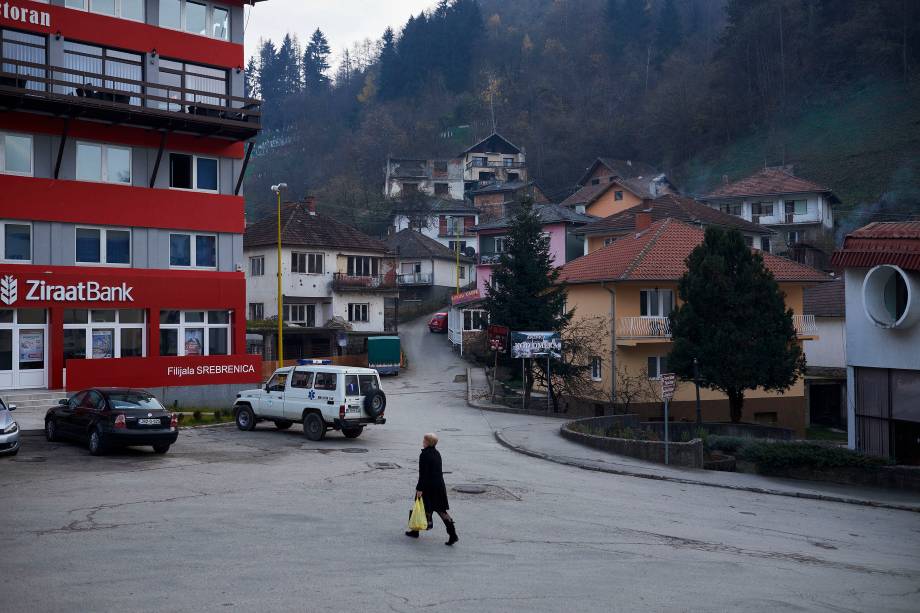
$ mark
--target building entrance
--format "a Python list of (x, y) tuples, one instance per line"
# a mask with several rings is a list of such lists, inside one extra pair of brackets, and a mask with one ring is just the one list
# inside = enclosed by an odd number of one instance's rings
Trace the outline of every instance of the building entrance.
[(47, 388), (48, 337), (47, 311), (43, 309), (0, 309), (0, 389)]

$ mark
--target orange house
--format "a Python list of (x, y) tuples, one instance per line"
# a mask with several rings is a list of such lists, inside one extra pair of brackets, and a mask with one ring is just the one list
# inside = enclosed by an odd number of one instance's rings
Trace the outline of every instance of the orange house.
[(645, 163), (603, 158), (598, 158), (588, 169), (578, 182), (579, 189), (560, 204), (574, 209), (578, 212), (590, 214), (599, 217), (607, 217), (630, 208), (648, 199), (652, 199), (665, 194), (677, 194), (676, 190), (664, 174)]

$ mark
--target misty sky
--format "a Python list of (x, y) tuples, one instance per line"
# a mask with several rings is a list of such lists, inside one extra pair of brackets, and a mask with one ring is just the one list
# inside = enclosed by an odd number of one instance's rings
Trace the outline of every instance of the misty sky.
[(303, 46), (317, 26), (323, 31), (329, 41), (336, 62), (343, 48), (367, 37), (378, 39), (388, 25), (398, 30), (411, 15), (433, 7), (436, 0), (270, 0), (246, 8), (246, 58), (252, 55), (260, 38), (269, 38), (278, 43), (287, 32), (296, 33)]

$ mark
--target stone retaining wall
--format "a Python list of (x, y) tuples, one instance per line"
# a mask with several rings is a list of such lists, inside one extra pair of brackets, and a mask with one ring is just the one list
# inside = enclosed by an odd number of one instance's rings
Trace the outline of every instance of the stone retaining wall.
[[(614, 427), (639, 429), (640, 424), (638, 415), (618, 415), (583, 419), (567, 423), (561, 427), (561, 435), (565, 438), (598, 449), (621, 455), (664, 464), (665, 450), (665, 443), (661, 441), (647, 441), (615, 438), (581, 433), (572, 429), (572, 425), (577, 424), (581, 426), (605, 431), (609, 428)], [(671, 465), (699, 468), (703, 468), (703, 443), (701, 439), (694, 439), (688, 442), (672, 442), (669, 446), (669, 459)]]
[[(792, 440), (795, 434), (793, 430), (779, 427), (757, 424), (714, 422), (704, 422), (701, 428), (711, 435), (778, 440)], [(673, 441), (682, 439), (686, 433), (687, 438), (696, 437), (698, 428), (695, 422), (669, 422), (669, 438)], [(664, 424), (661, 420), (657, 422), (642, 422), (641, 427), (655, 432), (660, 438), (664, 438)]]

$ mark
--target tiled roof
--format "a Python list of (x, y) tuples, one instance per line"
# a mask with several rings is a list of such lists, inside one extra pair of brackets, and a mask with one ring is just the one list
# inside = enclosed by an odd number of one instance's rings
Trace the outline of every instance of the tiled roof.
[(661, 174), (657, 169), (647, 163), (635, 161), (610, 158), (608, 157), (599, 157), (589, 166), (584, 174), (578, 181), (578, 185), (585, 185), (596, 170), (598, 166), (604, 166), (609, 170), (609, 174), (615, 176), (625, 178), (637, 177), (641, 176), (650, 177)]
[[(457, 257), (451, 249), (439, 242), (414, 230), (405, 229), (388, 237), (385, 242), (391, 252), (397, 254), (399, 258), (435, 258), (453, 260)], [(471, 261), (471, 259), (461, 255), (461, 261)]]
[[(281, 210), (282, 244), (288, 246), (341, 249), (385, 253), (389, 252), (387, 245), (336, 219), (320, 214), (310, 215), (306, 203), (285, 203)], [(277, 244), (277, 214), (272, 214), (257, 221), (246, 228), (244, 235), (244, 249)]]
[[(550, 204), (537, 204), (533, 205), (534, 210), (536, 211), (544, 225), (556, 223), (569, 223), (579, 225), (587, 224), (597, 220), (597, 217), (590, 215), (578, 213), (571, 209), (558, 204)], [(508, 228), (512, 222), (513, 216), (509, 216), (490, 222), (482, 223), (474, 228), (475, 231)]]
[(599, 198), (614, 185), (609, 182), (604, 182), (594, 185), (590, 184), (582, 187), (562, 201), (560, 205), (572, 208), (578, 205), (583, 205), (587, 206)]
[(845, 317), (845, 284), (842, 277), (836, 280), (808, 287), (804, 290), (803, 313), (812, 314), (819, 317)]
[(832, 265), (840, 268), (868, 268), (883, 264), (897, 265), (907, 270), (920, 271), (920, 221), (909, 221), (905, 222), (874, 222), (847, 235), (842, 248), (833, 254)]
[(769, 236), (773, 231), (763, 226), (720, 211), (687, 197), (668, 194), (652, 200), (647, 200), (630, 208), (585, 226), (578, 233), (591, 234), (614, 234), (632, 231), (635, 227), (635, 217), (637, 213), (648, 212), (653, 222), (669, 217), (692, 224), (706, 226), (711, 225), (737, 229), (744, 232)]
[[(569, 283), (586, 283), (606, 281), (646, 280), (678, 280), (686, 270), (685, 261), (694, 248), (703, 242), (704, 231), (675, 219), (667, 218), (656, 222), (642, 232), (626, 236), (603, 248), (568, 263), (561, 269), (559, 281)], [(773, 274), (777, 281), (819, 282), (829, 280), (825, 274), (801, 264), (767, 253), (762, 253), (765, 265)]]
[(494, 132), (460, 153), (461, 156), (473, 151), (484, 145), (487, 152), (503, 152), (503, 148), (510, 151), (507, 152), (520, 153), (521, 149), (512, 143), (506, 138), (496, 132)]
[(753, 175), (737, 181), (719, 186), (710, 193), (702, 198), (706, 200), (712, 199), (791, 194), (814, 193), (831, 193), (830, 189), (809, 180), (797, 177), (784, 167), (767, 167)]

